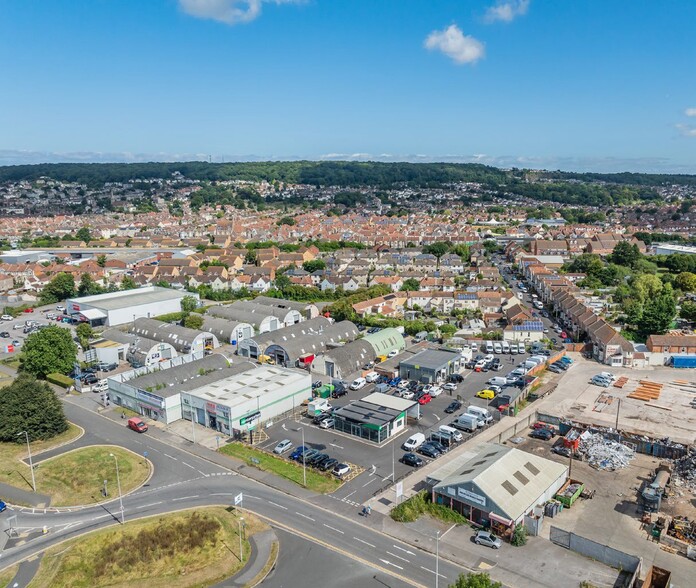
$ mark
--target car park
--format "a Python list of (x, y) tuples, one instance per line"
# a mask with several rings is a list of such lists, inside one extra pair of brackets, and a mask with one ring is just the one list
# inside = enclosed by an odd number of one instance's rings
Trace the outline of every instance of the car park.
[(335, 424), (335, 420), (333, 417), (329, 417), (329, 418), (322, 420), (319, 426), (323, 429), (327, 429), (334, 428)]
[(452, 414), (458, 410), (462, 407), (462, 403), (458, 400), (454, 400), (445, 408), (444, 412), (448, 414)]
[(417, 451), (423, 455), (427, 457), (434, 458), (432, 459), (439, 457), (441, 454), (432, 444), (428, 443), (420, 446)]
[(495, 392), (489, 389), (484, 389), (476, 393), (476, 397), (484, 399), (491, 400), (495, 397)]
[(402, 456), (401, 462), (409, 466), (417, 468), (422, 466), (425, 462), (420, 457), (413, 453), (407, 453)]
[(498, 549), (502, 546), (502, 542), (500, 538), (499, 538), (489, 531), (479, 530), (476, 534), (474, 538), (474, 542), (479, 545), (483, 545), (494, 549)]
[(275, 446), (273, 453), (281, 455), (287, 451), (292, 447), (292, 443), (289, 439), (284, 439)]
[(449, 383), (444, 384), (443, 389), (450, 392), (456, 391), (458, 385), (452, 382), (447, 382)]
[(339, 477), (343, 477), (350, 473), (351, 469), (350, 465), (343, 463), (341, 463), (336, 465), (332, 471), (333, 475)]

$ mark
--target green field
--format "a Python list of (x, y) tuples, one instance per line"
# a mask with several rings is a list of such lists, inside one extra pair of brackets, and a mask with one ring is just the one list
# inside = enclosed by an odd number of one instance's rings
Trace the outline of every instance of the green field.
[[(231, 443), (221, 448), (220, 452), (239, 459), (252, 466), (262, 470), (270, 472), (303, 486), (303, 469), (302, 465), (281, 457), (276, 456), (240, 443)], [(332, 493), (341, 486), (342, 482), (330, 474), (320, 473), (308, 467), (306, 469), (307, 488), (319, 493)]]
[(108, 499), (118, 498), (118, 490), (115, 459), (110, 454), (117, 457), (120, 477), (121, 491), (125, 494), (142, 485), (147, 479), (150, 473), (150, 463), (143, 457), (119, 447), (109, 446), (90, 446), (69, 452), (41, 463), (35, 469), (37, 491), (52, 496), (51, 506), (72, 506), (100, 502), (106, 499), (101, 492), (107, 479)]
[(248, 559), (251, 550), (246, 538), (268, 527), (251, 515), (243, 512), (244, 524), (242, 548), (244, 556), (240, 558), (240, 525), (237, 511), (220, 507), (211, 507), (141, 519), (119, 526), (96, 532), (49, 549), (43, 557), (38, 573), (28, 586), (32, 588), (90, 588), (145, 585), (149, 588), (196, 588), (213, 585), (234, 575)]

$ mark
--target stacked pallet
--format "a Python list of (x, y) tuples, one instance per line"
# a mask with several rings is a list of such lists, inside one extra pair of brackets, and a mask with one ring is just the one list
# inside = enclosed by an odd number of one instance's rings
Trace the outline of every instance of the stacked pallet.
[(663, 386), (663, 384), (647, 381), (649, 380), (641, 380), (635, 391), (627, 395), (628, 398), (636, 399), (641, 401), (648, 402), (659, 399)]
[(614, 383), (614, 387), (621, 388), (628, 382), (628, 378), (624, 376), (622, 376)]

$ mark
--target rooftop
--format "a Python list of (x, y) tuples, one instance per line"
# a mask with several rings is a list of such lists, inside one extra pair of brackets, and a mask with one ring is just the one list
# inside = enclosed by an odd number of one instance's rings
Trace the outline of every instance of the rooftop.
[(133, 307), (148, 304), (159, 303), (170, 300), (178, 300), (187, 295), (192, 295), (187, 292), (181, 292), (173, 289), (154, 286), (149, 286), (140, 288), (129, 290), (76, 298), (72, 298), (71, 301), (81, 304), (85, 304), (99, 308), (103, 310), (116, 310), (129, 307)]
[(431, 349), (427, 349), (416, 354), (409, 358), (405, 359), (400, 363), (404, 364), (418, 366), (421, 368), (429, 368), (434, 369), (439, 368), (444, 365), (461, 357), (458, 353), (449, 351)]

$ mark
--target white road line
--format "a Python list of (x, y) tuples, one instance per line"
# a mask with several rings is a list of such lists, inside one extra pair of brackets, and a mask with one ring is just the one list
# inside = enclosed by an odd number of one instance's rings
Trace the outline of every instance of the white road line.
[(195, 467), (182, 461), (181, 463), (186, 466), (190, 468), (191, 469), (196, 469)]
[(147, 508), (162, 504), (162, 501), (158, 501), (160, 502), (157, 502), (149, 504), (136, 507), (138, 509)]
[(195, 495), (193, 496), (181, 497), (172, 499), (172, 502), (177, 501), (192, 499), (198, 498), (199, 496), (200, 495)]
[(351, 496), (357, 492), (357, 490), (354, 490), (354, 491), (345, 496), (342, 500), (347, 500)]
[(100, 519), (112, 517), (112, 515), (108, 514), (107, 515), (103, 515), (95, 517), (89, 520), (93, 521), (100, 520)]
[(284, 506), (278, 504), (271, 501), (268, 501), (268, 503), (272, 505), (282, 509), (284, 510), (288, 510), (288, 508)]
[[(426, 568), (422, 566), (420, 566), (420, 568), (431, 573), (435, 574), (437, 573), (433, 570)], [(447, 577), (441, 574), (436, 574), (440, 577), (444, 578)]]
[(391, 556), (401, 560), (405, 562), (410, 563), (410, 560), (407, 559), (392, 553), (387, 551), (386, 553)]
[(362, 486), (363, 488), (375, 481), (376, 481), (377, 478), (372, 478)]
[[(211, 494), (211, 496), (233, 496), (236, 494), (232, 493), (213, 493), (215, 494)], [(248, 496), (249, 495), (245, 496), (248, 497)]]
[(295, 514), (304, 518), (312, 521), (315, 522), (315, 519), (309, 516), (299, 512), (295, 511)]
[(147, 451), (152, 451), (160, 453), (163, 453), (159, 450), (151, 447), (149, 447), (148, 446)]
[(207, 476), (209, 475), (204, 472), (200, 470), (197, 470), (199, 474), (201, 474), (202, 476), (209, 477)]
[(396, 545), (393, 545), (393, 547), (410, 555), (415, 555), (415, 553)]
[(168, 454), (164, 453), (165, 456), (173, 460), (177, 461), (179, 460), (175, 457)]
[(250, 498), (253, 499), (261, 500), (261, 498), (253, 495), (248, 494), (244, 494), (245, 499), (246, 498)]
[(388, 565), (390, 565), (397, 568), (401, 570), (404, 568), (386, 560), (380, 558), (380, 561)]
[(329, 445), (338, 449), (344, 449), (344, 447), (338, 445), (333, 443), (330, 443)]
[(441, 539), (455, 527), (456, 527), (456, 524), (453, 524), (452, 526), (443, 533), (440, 535), (440, 539)]
[(344, 534), (344, 531), (328, 525), (324, 523), (324, 525), (323, 526), (341, 534)]
[(368, 546), (372, 548), (376, 548), (376, 546), (361, 539), (356, 537), (353, 537), (353, 539)]

